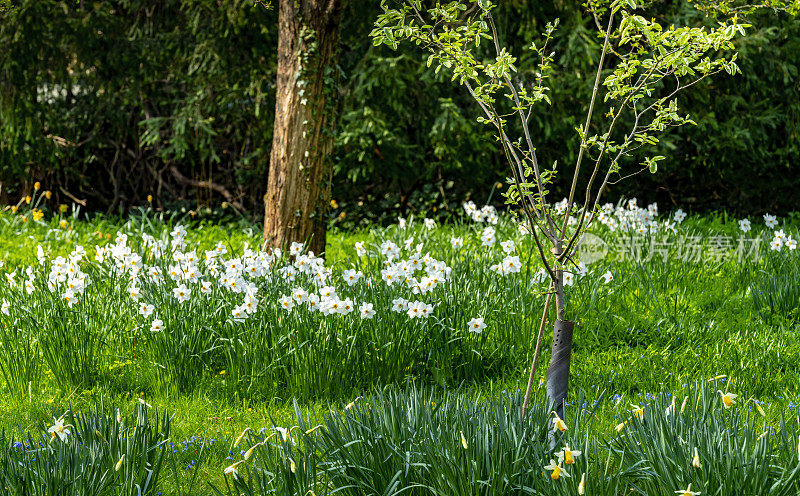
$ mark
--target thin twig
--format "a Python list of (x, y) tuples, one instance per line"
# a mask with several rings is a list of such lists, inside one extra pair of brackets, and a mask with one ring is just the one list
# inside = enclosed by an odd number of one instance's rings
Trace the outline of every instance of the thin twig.
[(537, 342), (531, 367), (526, 392), (522, 408), (522, 416), (525, 417), (531, 393), (536, 370), (540, 356), (543, 339), (543, 335), (551, 299), (553, 292), (553, 281), (551, 280), (547, 295), (537, 338)]

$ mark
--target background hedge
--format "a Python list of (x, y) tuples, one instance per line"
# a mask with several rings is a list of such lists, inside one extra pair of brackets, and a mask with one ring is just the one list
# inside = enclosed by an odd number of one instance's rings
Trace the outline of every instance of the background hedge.
[[(0, 201), (17, 202), (37, 179), (54, 193), (53, 203), (85, 200), (87, 209), (121, 213), (152, 195), (161, 206), (233, 203), (257, 219), (266, 185), (273, 115), (277, 36), (277, 11), (249, 0), (74, 1), (22, 0), (0, 20)], [(368, 35), (380, 6), (376, 0), (347, 1), (341, 32), (339, 122), (333, 159), (336, 177), (333, 193), (348, 221), (386, 221), (399, 212), (454, 208), (466, 197), (500, 200), (493, 186), (505, 176), (505, 162), (487, 129), (476, 122), (477, 110), (463, 90), (452, 87), (447, 74), (433, 75), (419, 51), (372, 48)], [(715, 78), (683, 97), (680, 103), (698, 124), (666, 136), (658, 153), (668, 157), (655, 176), (642, 175), (613, 189), (608, 196), (630, 195), (701, 210), (721, 207), (745, 213), (797, 211), (800, 156), (800, 18), (764, 11), (754, 18), (750, 35), (739, 40), (741, 76)], [(572, 163), (577, 152), (575, 127), (582, 121), (599, 46), (591, 17), (583, 14), (580, 1), (504, 0), (496, 15), (505, 44), (522, 48), (534, 39), (547, 21), (557, 17), (561, 22), (554, 48), (561, 75), (553, 81), (552, 104), (533, 117), (541, 163)], [(708, 22), (685, 1), (654, 1), (647, 13), (676, 24)], [(519, 50), (521, 76), (532, 70), (533, 63)]]

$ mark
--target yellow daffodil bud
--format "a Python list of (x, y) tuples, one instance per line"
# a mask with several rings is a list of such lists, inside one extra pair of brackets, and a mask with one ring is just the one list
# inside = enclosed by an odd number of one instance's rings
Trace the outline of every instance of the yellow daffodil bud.
[(32, 200), (32, 197), (30, 196), (26, 196), (25, 199), (26, 204), (30, 204)]
[(59, 212), (64, 213), (66, 213), (68, 208), (69, 207), (65, 204), (60, 204), (58, 208), (59, 208)]
[(125, 454), (124, 453), (115, 465), (115, 471), (119, 471), (122, 466), (123, 463), (125, 458)]
[(619, 424), (615, 427), (616, 432), (621, 432), (621, 430), (623, 430), (627, 423), (627, 421), (626, 421)]
[(665, 416), (668, 416), (675, 411), (676, 407), (675, 396), (673, 396), (672, 399), (670, 406), (665, 410)]
[(244, 437), (250, 429), (249, 427), (246, 427), (239, 436), (238, 436), (233, 445), (233, 448), (236, 448), (240, 443), (243, 439)]
[(765, 412), (757, 400), (753, 399), (752, 400), (756, 407), (756, 409), (760, 415), (765, 416), (766, 416)]
[(41, 184), (38, 181), (34, 183), (34, 190), (37, 191), (41, 188)]
[(18, 209), (18, 206), (15, 205), (11, 207), (12, 214), (13, 213), (17, 213)]
[(468, 445), (465, 437), (462, 430), (460, 433), (461, 443), (464, 450), (468, 449)]
[(693, 467), (698, 468), (700, 468), (701, 464), (700, 463), (700, 459), (698, 451), (698, 450), (695, 446), (694, 451), (694, 456), (692, 462)]
[(312, 433), (323, 426), (320, 424), (306, 431), (305, 434), (308, 435)]
[(289, 460), (290, 464), (290, 471), (293, 473), (297, 472), (296, 471), (296, 465), (293, 459), (290, 458)]
[(52, 198), (52, 192), (48, 190), (44, 192), (44, 195), (48, 200)]
[(686, 397), (685, 397), (682, 403), (681, 409), (681, 413), (684, 413), (686, 405), (687, 405), (688, 400), (688, 396)]
[(147, 198), (147, 202), (151, 203), (153, 199), (152, 195), (148, 195)]
[(578, 488), (578, 494), (580, 495), (584, 495), (585, 493), (585, 483), (586, 475), (587, 474), (583, 473)]
[(120, 410), (117, 407), (116, 412), (116, 419), (118, 423), (122, 422), (122, 418)]

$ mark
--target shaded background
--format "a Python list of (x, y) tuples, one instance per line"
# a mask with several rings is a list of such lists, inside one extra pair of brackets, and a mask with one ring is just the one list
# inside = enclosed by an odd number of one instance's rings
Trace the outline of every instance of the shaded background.
[[(88, 209), (120, 214), (154, 196), (157, 207), (233, 204), (256, 221), (263, 213), (262, 200), (266, 187), (273, 119), (277, 41), (277, 11), (249, 1), (80, 1), (24, 0), (0, 22), (0, 202), (16, 203), (37, 180), (54, 193), (52, 204), (82, 200)], [(493, 185), (505, 178), (506, 165), (489, 129), (475, 121), (479, 112), (465, 91), (452, 85), (447, 74), (436, 76), (425, 65), (425, 53), (408, 45), (395, 52), (372, 46), (368, 34), (379, 11), (378, 1), (347, 1), (341, 29), (339, 121), (333, 158), (335, 199), (341, 225), (391, 221), (398, 214), (423, 211), (432, 216), (458, 207), (465, 198), (502, 202)], [(800, 179), (800, 21), (786, 14), (759, 13), (747, 38), (738, 39), (740, 76), (719, 76), (680, 96), (679, 104), (697, 123), (664, 136), (656, 153), (667, 156), (656, 175), (640, 175), (609, 190), (607, 199), (628, 196), (701, 211), (722, 208), (742, 214), (781, 213), (798, 210)], [(552, 82), (552, 107), (543, 106), (532, 119), (541, 163), (573, 164), (577, 150), (576, 126), (583, 121), (600, 46), (591, 17), (584, 15), (579, 1), (504, 0), (495, 15), (504, 44), (515, 48), (522, 77), (535, 66), (520, 49), (534, 40), (548, 20), (561, 19), (554, 46), (558, 74)], [(648, 10), (667, 23), (696, 25), (707, 21), (685, 2), (661, 1)]]

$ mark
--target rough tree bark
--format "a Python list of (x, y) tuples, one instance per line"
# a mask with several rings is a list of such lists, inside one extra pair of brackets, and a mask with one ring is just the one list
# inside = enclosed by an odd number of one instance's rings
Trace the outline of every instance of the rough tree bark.
[(335, 63), (342, 0), (279, 0), (279, 36), (275, 119), (267, 193), (265, 195), (264, 246), (282, 247), (292, 242), (308, 243), (308, 248), (319, 254), (325, 250), (325, 230), (324, 213), (329, 202), (331, 166), (328, 159), (333, 143), (333, 130), (336, 120), (334, 106), (330, 97), (338, 81)]

